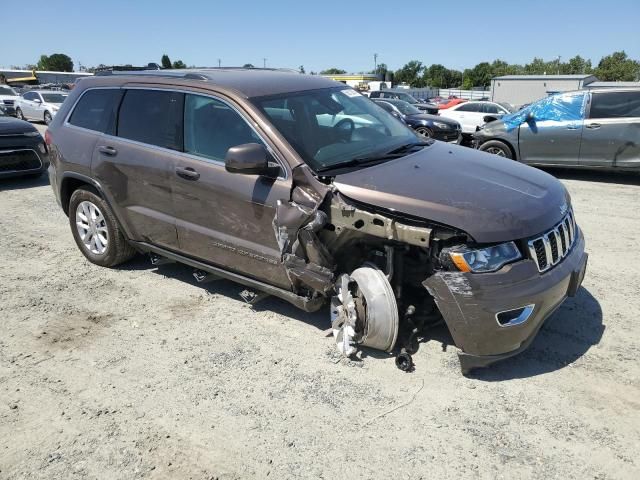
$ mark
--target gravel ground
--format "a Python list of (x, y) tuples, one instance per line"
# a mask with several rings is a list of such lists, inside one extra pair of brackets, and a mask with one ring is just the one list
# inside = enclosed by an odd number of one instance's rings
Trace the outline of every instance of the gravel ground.
[(640, 479), (640, 325), (636, 316), (640, 308), (639, 260), (635, 250), (640, 233), (640, 177), (556, 171), (573, 195), (577, 220), (585, 231), (591, 263), (582, 289), (553, 315), (527, 353), (468, 378), (460, 375), (455, 348), (444, 329), (436, 330), (414, 357), (418, 368), (410, 375), (396, 370), (393, 358), (368, 350), (359, 362), (342, 360), (334, 351), (333, 340), (326, 337), (328, 310), (309, 315), (273, 298), (250, 308), (237, 296), (243, 287), (223, 280), (203, 286), (195, 284), (189, 268), (173, 265), (152, 268), (142, 256), (113, 271), (90, 265), (75, 247), (66, 218), (57, 205), (46, 179), (1, 181), (0, 187), (0, 479), (169, 478), (198, 479), (269, 478), (566, 478)]

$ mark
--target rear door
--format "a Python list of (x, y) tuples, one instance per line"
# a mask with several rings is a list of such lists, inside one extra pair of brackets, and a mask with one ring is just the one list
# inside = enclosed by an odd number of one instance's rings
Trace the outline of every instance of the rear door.
[(588, 118), (585, 123), (580, 154), (580, 164), (585, 166), (640, 167), (640, 90), (632, 91), (616, 91), (592, 92), (589, 108)]
[(23, 115), (28, 118), (35, 118), (35, 104), (34, 100), (37, 98), (37, 94), (34, 92), (27, 92), (23, 94), (22, 99), (20, 105)]
[(536, 110), (534, 119), (519, 126), (519, 147), (521, 160), (527, 163), (546, 165), (577, 165), (579, 161), (581, 139), (583, 130), (585, 103), (585, 92), (558, 95), (553, 101), (545, 102), (544, 107)]
[(113, 197), (113, 205), (119, 218), (124, 222), (133, 240), (143, 241), (167, 248), (176, 249), (178, 245), (171, 187), (177, 157), (182, 147), (182, 111), (184, 94), (167, 90), (133, 88), (125, 90), (120, 106), (115, 135), (102, 135), (97, 141), (92, 165), (93, 175)]
[(280, 258), (280, 252), (272, 224), (278, 200), (286, 200), (290, 198), (291, 181), (282, 161), (282, 176), (277, 179), (270, 179), (257, 175), (234, 174), (226, 171), (224, 161), (227, 151), (231, 147), (248, 143), (264, 144), (271, 153), (275, 151), (256, 130), (239, 107), (222, 98), (195, 94), (186, 94), (184, 112), (184, 152), (175, 164), (172, 174), (172, 184), (180, 249), (185, 254), (245, 275), (287, 288), (291, 286)]
[(440, 110), (440, 115), (444, 117), (454, 119), (460, 123), (463, 133), (472, 133), (476, 131), (476, 126), (481, 125), (484, 123), (482, 119), (484, 114), (482, 112), (482, 104), (474, 102), (469, 102), (458, 105), (454, 110), (448, 109)]

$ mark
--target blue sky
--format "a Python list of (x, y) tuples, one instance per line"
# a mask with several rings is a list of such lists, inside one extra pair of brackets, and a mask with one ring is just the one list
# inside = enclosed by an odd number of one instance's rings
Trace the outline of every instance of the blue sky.
[(602, 56), (617, 50), (624, 50), (633, 58), (640, 59), (640, 0), (594, 1), (505, 0), (441, 2), (418, 0), (401, 2), (369, 0), (363, 2), (324, 0), (217, 1), (213, 0), (31, 0), (28, 5), (15, 2), (11, 7), (16, 21), (2, 23), (3, 46), (0, 52), (0, 67), (35, 63), (41, 54), (65, 53), (85, 65), (159, 62), (162, 54), (167, 53), (172, 60), (180, 59), (189, 65), (216, 66), (220, 57), (223, 65), (237, 66), (247, 62), (261, 67), (265, 56), (268, 66), (296, 68), (303, 64), (308, 72), (335, 66), (352, 72), (372, 70), (374, 53), (379, 53), (379, 60), (395, 70), (413, 58), (426, 64), (441, 63), (450, 68), (467, 68), (482, 61), (500, 58), (511, 63), (526, 63), (537, 55), (549, 60), (561, 55), (564, 60), (577, 54), (590, 59), (596, 64)]

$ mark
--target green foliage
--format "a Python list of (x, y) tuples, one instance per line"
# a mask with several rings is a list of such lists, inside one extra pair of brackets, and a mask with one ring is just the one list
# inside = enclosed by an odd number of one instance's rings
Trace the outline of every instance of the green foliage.
[(174, 61), (172, 65), (172, 68), (177, 69), (183, 69), (187, 68), (187, 66), (183, 61), (179, 60), (175, 61)]
[(172, 63), (168, 55), (167, 54), (163, 54), (161, 60), (161, 64), (162, 68), (167, 69), (171, 69), (172, 67)]
[(306, 73), (303, 65), (300, 65), (298, 71), (299, 69), (299, 73), (304, 74)]
[(623, 50), (604, 57), (600, 61), (595, 70), (595, 74), (600, 80), (607, 81), (636, 81), (640, 76), (640, 62), (627, 58), (627, 55)]
[(41, 55), (37, 65), (38, 70), (56, 71), (63, 72), (72, 72), (74, 66), (72, 61), (70, 57), (65, 54), (56, 53), (49, 56), (45, 55)]
[(341, 69), (335, 68), (330, 68), (320, 72), (321, 75), (335, 75), (346, 74), (346, 71)]
[(245, 63), (247, 64), (244, 64), (242, 68), (255, 68), (255, 66), (254, 65), (250, 63)]
[(424, 69), (422, 62), (416, 60), (412, 60), (396, 71), (394, 75), (394, 83), (404, 83), (417, 88), (426, 86), (422, 75), (421, 75)]

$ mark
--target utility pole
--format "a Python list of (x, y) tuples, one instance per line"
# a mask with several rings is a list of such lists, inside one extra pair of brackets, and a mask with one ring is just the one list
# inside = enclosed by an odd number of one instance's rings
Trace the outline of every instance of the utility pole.
[(373, 56), (374, 58), (374, 74), (377, 74), (377, 62), (378, 54), (376, 53), (375, 52)]
[(559, 76), (560, 72), (560, 61), (561, 57), (562, 56), (558, 55), (557, 60), (557, 73)]
[(219, 57), (218, 62), (218, 68), (222, 67), (221, 66), (221, 60)]
[(263, 68), (266, 68), (266, 64), (267, 58), (263, 58)]

